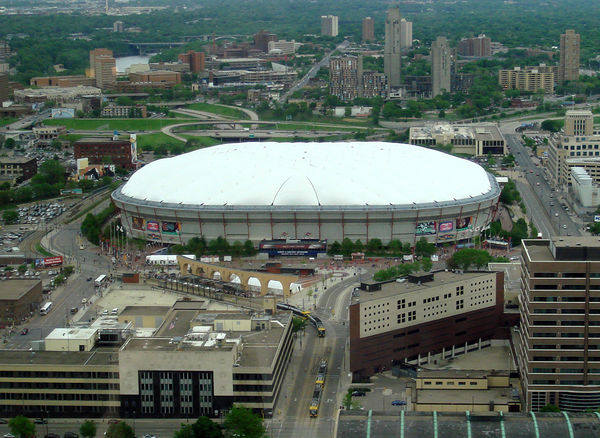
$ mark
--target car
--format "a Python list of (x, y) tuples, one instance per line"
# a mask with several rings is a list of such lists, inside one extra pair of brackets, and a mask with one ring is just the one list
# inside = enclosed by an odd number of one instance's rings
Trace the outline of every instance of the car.
[(51, 433), (51, 432), (47, 434), (43, 437), (46, 438), (61, 438), (60, 435), (59, 435), (55, 433)]
[(79, 246), (80, 251), (81, 250), (84, 250), (85, 248), (85, 244), (84, 246), (83, 244)]
[(117, 315), (119, 310), (118, 308), (113, 308), (111, 312), (111, 315)]
[(555, 217), (558, 217), (560, 215), (557, 213), (555, 213)]
[(81, 302), (82, 304), (86, 304), (87, 302), (87, 298), (82, 298)]
[(108, 309), (104, 309), (101, 314), (102, 315), (108, 315), (109, 313)]
[(366, 396), (366, 392), (357, 390), (352, 392), (352, 396), (357, 397), (361, 397)]
[(86, 281), (89, 281), (87, 282), (92, 281), (92, 277), (87, 277)]
[(391, 402), (392, 406), (401, 406), (406, 405), (406, 401), (402, 400), (394, 400)]
[(562, 227), (563, 229), (567, 229), (567, 225), (565, 223)]
[(29, 331), (29, 329), (28, 328), (24, 328), (22, 329), (20, 334), (23, 335), (27, 335)]
[(77, 433), (73, 432), (70, 432), (68, 431), (64, 433), (63, 438), (79, 438), (79, 435)]
[(38, 418), (34, 420), (34, 423), (37, 424), (47, 424), (47, 420), (43, 418)]
[(2, 436), (5, 438), (15, 438), (15, 436), (14, 435), (10, 433), (7, 433)]
[(156, 438), (155, 435), (149, 434), (145, 434), (144, 433), (143, 438)]
[(70, 309), (70, 313), (72, 314), (76, 314), (78, 312), (78, 308), (77, 307), (73, 307)]
[(109, 419), (108, 422), (108, 424), (116, 424), (120, 423), (120, 420), (116, 419)]
[(0, 424), (7, 424), (8, 422), (7, 420), (0, 418)]

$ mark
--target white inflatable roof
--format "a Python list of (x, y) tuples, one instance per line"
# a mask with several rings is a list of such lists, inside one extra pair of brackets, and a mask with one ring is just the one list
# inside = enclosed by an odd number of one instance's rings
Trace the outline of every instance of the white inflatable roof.
[(157, 202), (223, 206), (333, 206), (406, 204), (451, 201), (482, 195), (491, 190), (491, 183), (485, 170), (475, 163), (440, 152), (413, 145), (379, 142), (301, 143), (254, 142), (227, 144), (202, 149), (174, 157), (155, 161), (138, 170), (122, 188), (122, 194), (136, 199)]

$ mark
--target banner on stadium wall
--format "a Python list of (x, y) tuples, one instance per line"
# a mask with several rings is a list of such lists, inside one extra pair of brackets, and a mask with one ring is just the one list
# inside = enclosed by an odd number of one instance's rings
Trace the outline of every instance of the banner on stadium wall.
[(436, 234), (436, 222), (434, 221), (428, 221), (426, 222), (421, 222), (417, 223), (416, 228), (416, 235), (427, 235)]
[(160, 228), (159, 225), (160, 224), (156, 221), (147, 221), (146, 224), (146, 229), (149, 231), (154, 232), (158, 232)]
[(443, 222), (440, 222), (438, 229), (439, 233), (453, 231), (454, 227), (454, 225), (453, 221), (447, 221)]
[(178, 235), (180, 231), (180, 223), (178, 222), (162, 222), (162, 227), (161, 225), (162, 233), (165, 234)]
[(457, 231), (462, 231), (470, 229), (474, 228), (473, 227), (473, 218), (474, 217), (470, 216), (469, 217), (459, 218), (456, 219), (456, 227)]
[(145, 221), (143, 218), (137, 217), (132, 217), (132, 228), (138, 230), (143, 231), (145, 227)]

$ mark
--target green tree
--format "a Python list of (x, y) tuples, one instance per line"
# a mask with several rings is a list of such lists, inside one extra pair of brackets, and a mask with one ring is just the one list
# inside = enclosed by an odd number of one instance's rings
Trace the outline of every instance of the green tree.
[(292, 330), (293, 332), (297, 332), (301, 330), (304, 330), (306, 326), (306, 319), (294, 316), (292, 320)]
[(345, 257), (349, 257), (354, 250), (355, 245), (354, 244), (349, 238), (344, 238), (341, 245), (341, 254), (345, 256)]
[(9, 420), (8, 425), (10, 429), (12, 434), (16, 437), (21, 438), (34, 438), (36, 430), (34, 423), (26, 417), (22, 415), (19, 415)]
[(131, 426), (129, 426), (125, 421), (121, 421), (115, 424), (110, 424), (106, 432), (106, 438), (135, 438), (134, 432)]
[(551, 404), (548, 404), (541, 408), (540, 412), (561, 412), (559, 408), (555, 405)]
[(195, 436), (192, 425), (188, 424), (182, 424), (180, 429), (174, 432), (173, 437), (174, 438), (195, 438)]
[(62, 148), (62, 143), (60, 140), (56, 139), (54, 139), (51, 143), (51, 147), (56, 150), (61, 150)]
[(55, 184), (64, 181), (65, 173), (65, 168), (56, 160), (47, 160), (39, 167), (38, 174), (44, 177), (45, 182), (49, 184)]
[(12, 224), (17, 222), (19, 218), (19, 216), (16, 210), (5, 210), (2, 217), (4, 222), (7, 224)]
[(364, 248), (364, 246), (361, 240), (359, 238), (354, 244), (354, 252), (363, 252)]
[(257, 251), (257, 250), (254, 245), (250, 240), (246, 240), (244, 243), (244, 255), (247, 256), (252, 256), (256, 255)]
[(80, 429), (80, 435), (85, 438), (93, 438), (96, 436), (97, 430), (97, 426), (95, 422), (91, 420), (86, 420), (81, 424)]
[(20, 264), (17, 269), (20, 274), (22, 274), (26, 272), (27, 270), (27, 265), (25, 264)]
[(357, 409), (359, 405), (353, 398), (352, 395), (353, 390), (350, 388), (345, 395), (342, 402), (343, 405), (346, 410)]
[(222, 438), (223, 434), (219, 425), (207, 417), (201, 416), (192, 426), (194, 433), (195, 438)]
[(421, 262), (422, 267), (423, 271), (431, 271), (433, 264), (430, 258), (423, 258)]
[(329, 255), (337, 255), (341, 254), (341, 245), (338, 241), (334, 241), (331, 245), (329, 245), (328, 251), (327, 251)]
[(12, 138), (7, 138), (4, 143), (4, 147), (10, 149), (14, 148), (16, 144), (16, 141)]
[(383, 245), (381, 240), (377, 238), (376, 238), (368, 240), (366, 248), (368, 252), (375, 253), (379, 252), (383, 250)]
[(415, 246), (415, 254), (419, 256), (428, 257), (436, 253), (436, 248), (434, 244), (428, 242), (425, 237), (421, 237), (417, 242)]
[[(241, 406), (234, 406), (227, 415), (224, 424), (225, 429), (234, 436), (249, 438), (263, 438), (266, 431), (261, 418), (252, 412), (251, 409)], [(130, 438), (134, 437), (126, 437)]]

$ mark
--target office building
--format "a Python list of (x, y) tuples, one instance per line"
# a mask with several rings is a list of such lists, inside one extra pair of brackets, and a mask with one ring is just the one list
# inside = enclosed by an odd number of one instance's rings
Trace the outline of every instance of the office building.
[(278, 41), (269, 41), (268, 46), (268, 54), (279, 54), (283, 55), (294, 54), (296, 50), (301, 44), (295, 42), (295, 40), (288, 41), (284, 40)]
[(95, 79), (82, 75), (74, 75), (72, 76), (60, 76), (38, 77), (34, 77), (30, 79), (30, 85), (40, 87), (62, 87), (66, 88), (70, 87), (87, 86), (92, 87), (96, 85)]
[(137, 167), (137, 151), (134, 142), (135, 138), (123, 140), (116, 138), (105, 138), (99, 137), (95, 138), (84, 138), (77, 140), (74, 144), (74, 159), (87, 158), (90, 165), (100, 164), (104, 164), (106, 158), (110, 158), (110, 164), (123, 167), (134, 171)]
[(0, 160), (0, 181), (6, 181), (11, 182), (11, 184), (23, 182), (33, 177), (37, 172), (37, 161), (35, 158), (17, 157), (2, 157)]
[(505, 90), (518, 90), (534, 92), (542, 91), (545, 93), (554, 93), (555, 75), (552, 68), (542, 65), (538, 67), (526, 67), (522, 69), (521, 67), (515, 67), (511, 70), (500, 70), (498, 78), (499, 84)]
[(154, 71), (147, 71), (143, 72), (131, 73), (129, 77), (131, 83), (145, 83), (151, 86), (155, 84), (161, 84), (171, 86), (181, 83), (181, 74), (178, 72), (162, 70), (156, 70)]
[(569, 136), (590, 136), (594, 135), (594, 117), (591, 111), (587, 110), (568, 110), (565, 115), (564, 128), (564, 135)]
[(107, 88), (107, 86), (116, 82), (116, 62), (115, 58), (111, 57), (100, 56), (95, 58), (94, 63), (94, 68), (95, 72), (94, 75), (96, 82), (96, 87), (103, 89)]
[(362, 41), (365, 42), (371, 42), (375, 41), (374, 26), (374, 19), (371, 17), (365, 17), (362, 21)]
[(337, 96), (341, 101), (348, 102), (358, 97), (362, 94), (362, 56), (344, 55), (346, 56), (332, 57), (329, 64), (330, 82), (330, 94)]
[(113, 23), (113, 32), (117, 33), (121, 33), (124, 32), (124, 24), (122, 21), (118, 20)]
[(101, 117), (125, 118), (147, 118), (147, 107), (144, 105), (108, 105), (102, 108)]
[(201, 72), (205, 70), (205, 52), (198, 52), (190, 50), (186, 53), (180, 54), (178, 56), (178, 60), (185, 64), (188, 64), (190, 72), (196, 74)]
[(403, 91), (407, 97), (428, 98), (431, 96), (432, 88), (432, 79), (431, 75), (407, 75), (402, 78), (403, 84)]
[(445, 123), (437, 123), (424, 126), (414, 126), (410, 128), (409, 135), (409, 143), (416, 145), (427, 146), (452, 145), (452, 151), (455, 153), (463, 153), (476, 156), (499, 155), (504, 155), (506, 144), (505, 139), (495, 123), (485, 123), (464, 125), (460, 125)]
[(6, 73), (0, 73), (0, 105), (1, 107), (1, 103), (8, 100), (9, 96), (8, 74)]
[(36, 139), (41, 140), (53, 140), (58, 138), (62, 134), (66, 133), (66, 126), (60, 126), (56, 125), (48, 126), (41, 125), (32, 127), (32, 131)]
[(90, 62), (90, 67), (89, 71), (86, 71), (86, 75), (90, 77), (95, 77), (95, 62), (96, 58), (100, 57), (104, 57), (113, 58), (113, 51), (105, 48), (97, 48), (89, 52)]
[(385, 27), (384, 63), (384, 72), (387, 76), (390, 89), (402, 86), (400, 75), (401, 63), (401, 15), (398, 6), (388, 9), (386, 18)]
[(261, 30), (253, 35), (254, 44), (254, 48), (266, 53), (269, 51), (268, 46), (269, 42), (274, 41), (278, 41), (278, 38), (276, 34), (268, 32), (264, 30)]
[(538, 411), (548, 404), (555, 405), (562, 411), (583, 411), (600, 406), (600, 274), (600, 240), (596, 237), (573, 237), (562, 236), (549, 239), (522, 240), (522, 291), (520, 297), (520, 335), (515, 346), (520, 372), (526, 410)]
[(444, 37), (438, 37), (432, 44), (431, 50), (432, 72), (432, 98), (444, 92), (451, 92), (451, 51), (447, 39)]
[[(29, 317), (31, 313), (37, 312), (43, 300), (42, 293), (42, 284), (41, 280), (11, 279), (0, 282), (0, 323), (7, 325), (13, 325), (20, 324), (23, 319)], [(1, 163), (0, 166), (4, 167)]]
[(571, 191), (581, 206), (586, 209), (595, 209), (600, 203), (600, 187), (594, 184), (592, 178), (586, 170), (582, 167), (570, 167), (571, 175)]
[(349, 309), (350, 341), (350, 371), (356, 376), (369, 376), (405, 363), (420, 365), (434, 360), (447, 358), (491, 345), (491, 340), (495, 335), (497, 329), (503, 325), (503, 304), (504, 278), (501, 272), (472, 272), (458, 273), (441, 271), (410, 275), (406, 281), (377, 283), (363, 282), (359, 293), (353, 295)]
[(413, 39), (412, 22), (406, 20), (403, 17), (400, 21), (400, 47), (403, 49), (411, 48)]
[(338, 35), (338, 16), (330, 15), (325, 16), (321, 16), (321, 36), (329, 36), (334, 37)]
[(560, 35), (560, 51), (559, 74), (559, 80), (561, 83), (567, 81), (575, 81), (579, 79), (580, 51), (580, 35), (575, 33), (573, 29), (568, 29), (565, 33)]
[(477, 37), (469, 38), (465, 38), (459, 41), (457, 48), (457, 53), (462, 56), (469, 57), (487, 57), (491, 56), (491, 38), (487, 37), (483, 34), (482, 34)]

